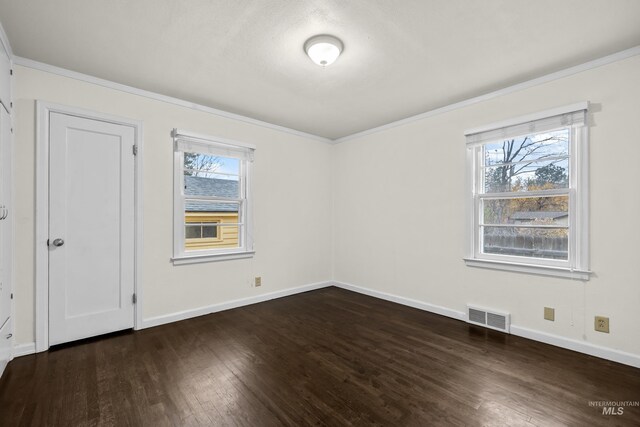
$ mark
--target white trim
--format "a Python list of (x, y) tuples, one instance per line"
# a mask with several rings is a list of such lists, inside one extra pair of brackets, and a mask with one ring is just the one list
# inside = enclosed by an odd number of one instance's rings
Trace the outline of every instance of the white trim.
[[(6, 113), (8, 117), (9, 139), (7, 146), (3, 147), (9, 151), (4, 153), (9, 158), (8, 176), (9, 186), (5, 202), (8, 206), (8, 213), (4, 220), (8, 231), (9, 251), (4, 254), (6, 263), (4, 271), (6, 289), (13, 295), (15, 295), (15, 274), (16, 270), (15, 266), (16, 262), (15, 251), (15, 223), (14, 219), (16, 210), (15, 207), (15, 154), (16, 150), (15, 145), (14, 121), (15, 117), (14, 111), (11, 107), (14, 92), (12, 87), (13, 83), (13, 76), (8, 76), (10, 83), (8, 105), (0, 104), (0, 109), (2, 109), (2, 115)], [(15, 312), (16, 300), (12, 295), (9, 306), (9, 314), (8, 318), (2, 326), (8, 325), (7, 331), (15, 337)], [(9, 59), (9, 65), (12, 69), (12, 52), (0, 23), (0, 37)], [(9, 362), (13, 357), (12, 351), (9, 356)], [(4, 128), (0, 129), (4, 133)], [(0, 245), (5, 243), (0, 241)], [(13, 343), (15, 338), (11, 339)]]
[[(511, 324), (510, 327), (510, 334), (563, 348), (585, 354), (620, 363), (640, 368), (640, 356), (633, 354), (601, 346), (587, 342), (576, 340)], [(454, 310), (420, 301), (366, 288), (343, 282), (335, 281), (332, 283), (336, 287), (407, 306), (467, 322), (467, 313)]]
[(409, 298), (370, 289), (343, 282), (335, 281), (334, 280), (333, 285), (340, 288), (377, 298), (415, 308), (437, 314), (463, 321), (467, 319), (466, 313), (440, 306)]
[(35, 342), (31, 342), (29, 343), (25, 343), (17, 345), (13, 347), (13, 358), (29, 355), (34, 354), (36, 351), (36, 346)]
[(7, 35), (1, 23), (0, 24), (0, 42), (3, 46), (9, 57), (9, 60), (12, 61), (15, 57), (12, 51), (10, 43)]
[(628, 49), (533, 79), (478, 96), (431, 110), (399, 120), (334, 139), (327, 138), (277, 125), (172, 97), (136, 88), (36, 61), (18, 56), (13, 56), (13, 63), (22, 66), (81, 81), (167, 103), (263, 127), (331, 144), (337, 144), (431, 117), (536, 86), (626, 59), (640, 54), (640, 45)]
[(201, 140), (206, 143), (219, 143), (232, 146), (236, 146), (250, 149), (255, 150), (257, 145), (226, 138), (188, 131), (180, 129), (174, 128), (172, 132), (173, 139), (182, 137), (196, 139)]
[(387, 130), (393, 128), (448, 112), (473, 105), (482, 102), (543, 84), (558, 80), (576, 74), (626, 59), (640, 54), (640, 45), (622, 51), (555, 72), (501, 89), (428, 111), (383, 125), (332, 140), (334, 144), (340, 143)]
[[(174, 151), (173, 155), (174, 163), (173, 171), (174, 175), (173, 208), (173, 255), (171, 259), (174, 265), (179, 265), (239, 259), (253, 257), (255, 253), (253, 237), (252, 196), (252, 185), (251, 176), (253, 165), (253, 152), (256, 147), (252, 144), (235, 141), (223, 138), (184, 131), (174, 128), (172, 132)], [(202, 196), (189, 197), (184, 194), (185, 185), (184, 180), (184, 149), (179, 142), (192, 139), (203, 142), (201, 147), (192, 147), (198, 152), (207, 152), (206, 144), (215, 147), (219, 144), (234, 149), (238, 153), (229, 153), (229, 157), (236, 157), (239, 161), (240, 192), (237, 199), (227, 199), (227, 201), (236, 200), (239, 204), (239, 222), (245, 225), (238, 227), (239, 235), (239, 247), (229, 248), (207, 249), (195, 251), (186, 251), (185, 246), (185, 199), (197, 199)], [(216, 199), (215, 197), (206, 197), (210, 200)], [(223, 203), (223, 198), (216, 198)]]
[(135, 132), (135, 144), (138, 148), (138, 154), (134, 157), (135, 167), (135, 198), (134, 202), (135, 216), (135, 236), (134, 291), (137, 297), (137, 302), (134, 307), (134, 329), (139, 329), (143, 318), (142, 307), (142, 281), (143, 219), (142, 213), (143, 185), (142, 163), (143, 135), (143, 123), (139, 121), (101, 113), (89, 110), (36, 100), (36, 160), (35, 253), (35, 348), (38, 353), (49, 349), (48, 312), (49, 297), (48, 292), (48, 249), (46, 243), (48, 239), (49, 199), (49, 119), (51, 111), (74, 116), (99, 120), (121, 125), (133, 127)]
[(544, 111), (537, 112), (492, 123), (471, 129), (464, 132), (465, 136), (494, 130), (510, 126), (517, 125), (566, 114), (584, 110), (588, 111), (589, 107), (589, 101), (584, 101), (569, 105), (548, 109)]
[(172, 261), (180, 254), (184, 251), (184, 231), (178, 236), (179, 230), (183, 230), (185, 220), (183, 191), (184, 187), (184, 177), (183, 173), (184, 157), (184, 153), (176, 150), (174, 140), (173, 144), (173, 187), (172, 200), (173, 214), (173, 224), (172, 233), (173, 241)]
[(11, 70), (11, 74), (8, 76), (9, 82), (9, 99), (4, 101), (8, 101), (6, 106), (3, 102), (0, 102), (0, 106), (4, 107), (11, 117), (11, 122), (13, 126), (13, 122), (14, 117), (13, 111), (12, 102), (14, 94), (13, 81), (14, 83), (13, 75), (13, 71), (14, 57), (9, 40), (7, 36), (1, 23), (0, 24), (0, 44), (2, 45), (0, 48), (4, 49), (7, 55), (9, 62), (9, 69)]
[(135, 196), (134, 200), (135, 220), (135, 262), (134, 266), (135, 272), (135, 282), (134, 289), (136, 296), (134, 330), (138, 330), (143, 321), (143, 302), (144, 298), (143, 283), (143, 252), (144, 236), (143, 227), (144, 221), (143, 217), (144, 183), (144, 125), (141, 120), (135, 130), (136, 132), (136, 140), (137, 152), (134, 160), (135, 164)]
[[(457, 320), (466, 321), (466, 313), (457, 311), (411, 299), (372, 290), (342, 282), (326, 281), (287, 289), (257, 296), (239, 299), (196, 309), (182, 311), (166, 315), (158, 316), (146, 319), (140, 324), (138, 329), (148, 328), (230, 309), (236, 308), (287, 296), (332, 286), (419, 309), (453, 318)], [(640, 356), (581, 341), (580, 341), (511, 324), (509, 332), (513, 335), (563, 348), (631, 366), (640, 368)], [(35, 343), (27, 343), (18, 345), (13, 348), (13, 358), (35, 353)]]
[(210, 314), (231, 309), (250, 305), (275, 299), (310, 291), (333, 286), (333, 282), (328, 281), (314, 283), (250, 297), (233, 300), (199, 308), (186, 310), (145, 319), (141, 328), (148, 328)]
[(326, 143), (332, 143), (331, 139), (259, 120), (245, 116), (237, 114), (176, 98), (133, 87), (81, 73), (47, 64), (19, 56), (14, 56), (14, 63), (18, 65), (89, 83), (115, 90), (174, 105), (214, 115), (225, 118), (278, 131), (285, 133)]
[(213, 254), (190, 256), (175, 257), (171, 258), (173, 265), (183, 265), (208, 262), (223, 261), (239, 259), (251, 258), (255, 255), (255, 251), (242, 251), (244, 252), (229, 253)]
[(537, 265), (517, 263), (511, 263), (497, 260), (464, 258), (466, 265), (470, 267), (474, 267), (515, 272), (565, 278), (583, 281), (588, 281), (593, 272), (586, 270), (580, 270), (568, 268), (543, 265)]
[[(558, 117), (568, 112), (581, 111), (582, 116), (590, 104), (585, 101), (491, 124), (467, 132), (467, 140), (479, 135), (478, 142), (467, 143), (466, 189), (469, 202), (465, 215), (468, 224), (472, 226), (466, 237), (467, 250), (464, 259), (467, 266), (503, 270), (588, 281), (590, 277), (588, 251), (588, 219), (580, 215), (587, 212), (588, 176), (588, 153), (583, 155), (583, 150), (588, 150), (588, 123), (582, 120), (574, 126), (570, 126), (569, 159), (569, 188), (559, 190), (546, 190), (518, 193), (509, 192), (497, 193), (485, 193), (483, 165), (484, 165), (483, 148), (491, 139), (485, 137), (485, 132), (494, 134), (498, 130), (495, 126), (506, 125), (501, 129), (507, 129), (514, 125), (519, 125), (531, 119), (539, 121), (548, 118)], [(481, 207), (484, 200), (527, 197), (544, 197), (548, 195), (567, 195), (569, 200), (568, 219), (568, 260), (559, 260), (511, 255), (484, 253), (482, 247), (481, 222), (482, 212)]]
[(35, 352), (46, 351), (49, 347), (48, 338), (49, 334), (48, 329), (48, 255), (46, 243), (48, 236), (48, 218), (49, 146), (48, 142), (49, 132), (49, 111), (45, 105), (36, 100), (36, 178), (35, 229), (35, 310), (34, 314), (35, 330)]
[(638, 368), (640, 368), (640, 356), (633, 354), (601, 346), (587, 342), (576, 340), (523, 327), (511, 325), (511, 334), (536, 341), (541, 342), (563, 348), (585, 354), (620, 363)]

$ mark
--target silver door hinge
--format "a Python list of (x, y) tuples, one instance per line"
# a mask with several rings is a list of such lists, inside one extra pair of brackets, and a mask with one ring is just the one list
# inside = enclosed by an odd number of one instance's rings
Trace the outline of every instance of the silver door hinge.
[(13, 301), (14, 296), (12, 292), (10, 295), (10, 299), (12, 299)]
[(137, 145), (133, 145), (133, 149), (132, 147), (133, 154), (134, 156), (138, 154), (138, 149)]
[(134, 293), (132, 296), (132, 300), (133, 304), (136, 304), (137, 302), (137, 295)]

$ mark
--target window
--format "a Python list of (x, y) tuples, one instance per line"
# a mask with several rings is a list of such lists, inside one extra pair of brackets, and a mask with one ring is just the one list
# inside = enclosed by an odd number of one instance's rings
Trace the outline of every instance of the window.
[(466, 132), (467, 141), (470, 199), (468, 207), (469, 240), (466, 261), (471, 266), (503, 269), (588, 280), (587, 171), (587, 136), (586, 115), (588, 104), (582, 103)]
[(174, 130), (174, 264), (209, 261), (249, 257), (253, 255), (253, 247), (251, 223), (250, 176), (254, 147), (246, 144)]
[(186, 227), (185, 236), (186, 239), (198, 239), (213, 238), (217, 238), (217, 222), (203, 223), (191, 223), (187, 222), (185, 226)]

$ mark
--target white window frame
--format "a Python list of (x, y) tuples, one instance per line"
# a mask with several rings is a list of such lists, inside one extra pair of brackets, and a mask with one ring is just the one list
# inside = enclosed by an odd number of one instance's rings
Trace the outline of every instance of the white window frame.
[[(465, 262), (468, 266), (560, 277), (586, 281), (590, 279), (588, 243), (589, 234), (588, 209), (588, 165), (588, 127), (587, 122), (588, 102), (582, 102), (500, 122), (466, 131), (467, 143), (467, 205), (466, 210), (467, 238)], [(568, 249), (569, 255), (567, 260), (546, 259), (522, 256), (483, 253), (480, 221), (482, 200), (492, 198), (484, 195), (483, 160), (482, 149), (485, 144), (509, 138), (569, 127), (571, 135), (569, 146), (569, 188), (556, 191), (557, 195), (569, 195), (569, 234)], [(584, 121), (572, 124), (550, 127), (549, 123), (560, 122), (572, 115), (579, 116), (584, 113)], [(518, 196), (536, 196), (535, 192), (526, 192)], [(552, 191), (546, 190), (543, 195), (551, 195)]]
[[(253, 208), (251, 186), (251, 176), (253, 159), (254, 145), (218, 137), (204, 135), (177, 129), (173, 129), (174, 175), (174, 240), (172, 263), (176, 265), (249, 258), (254, 256), (253, 225)], [(215, 200), (221, 202), (238, 202), (240, 206), (238, 224), (239, 232), (239, 246), (232, 248), (202, 249), (186, 251), (185, 246), (185, 202), (183, 169), (184, 165), (184, 152), (180, 148), (180, 144), (186, 141), (203, 147), (211, 152), (220, 152), (224, 156), (240, 158), (240, 194), (238, 199), (228, 199), (220, 198)]]

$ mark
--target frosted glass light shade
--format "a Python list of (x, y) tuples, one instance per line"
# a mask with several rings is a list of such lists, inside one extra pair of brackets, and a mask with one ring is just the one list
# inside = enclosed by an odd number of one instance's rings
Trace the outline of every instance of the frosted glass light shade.
[(331, 64), (336, 60), (343, 50), (343, 45), (341, 41), (335, 37), (328, 35), (319, 35), (311, 38), (305, 42), (304, 49), (313, 62), (323, 67)]

